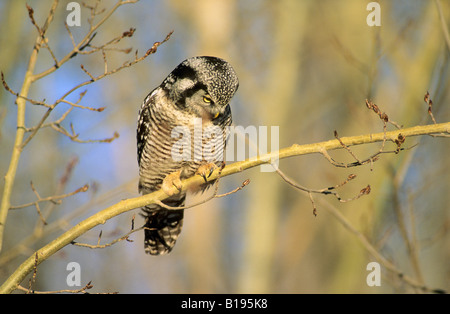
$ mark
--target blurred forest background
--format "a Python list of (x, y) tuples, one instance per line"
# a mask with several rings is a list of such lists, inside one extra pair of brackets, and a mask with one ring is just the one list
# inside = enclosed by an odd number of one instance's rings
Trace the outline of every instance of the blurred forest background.
[[(212, 55), (224, 58), (232, 64), (240, 78), (240, 87), (232, 102), (234, 125), (279, 126), (281, 148), (295, 143), (304, 144), (332, 139), (334, 129), (342, 136), (383, 132), (383, 123), (365, 107), (365, 99), (371, 99), (396, 122), (406, 127), (431, 123), (423, 97), (428, 90), (433, 101), (433, 113), (438, 123), (449, 121), (449, 48), (446, 44), (440, 14), (444, 16), (446, 28), (450, 28), (450, 1), (441, 1), (441, 11), (435, 1), (421, 0), (381, 1), (381, 27), (369, 27), (366, 22), (368, 1), (223, 0), (159, 1), (154, 0), (122, 6), (99, 30), (92, 44), (104, 43), (135, 26), (135, 36), (121, 40), (119, 47), (138, 49), (140, 55), (173, 30), (173, 36), (144, 61), (89, 86), (81, 105), (107, 108), (102, 112), (74, 109), (63, 122), (67, 129), (71, 122), (81, 139), (103, 139), (117, 133), (121, 136), (110, 143), (76, 143), (51, 128), (42, 129), (25, 148), (20, 160), (11, 203), (16, 206), (36, 200), (31, 181), (41, 197), (71, 192), (89, 183), (89, 191), (64, 199), (62, 204), (41, 203), (40, 208), (48, 223), (44, 227), (34, 206), (9, 211), (3, 249), (0, 255), (0, 283), (33, 252), (85, 218), (123, 199), (137, 196), (138, 173), (135, 134), (138, 110), (144, 98), (181, 61), (195, 55)], [(317, 218), (313, 214), (310, 198), (286, 184), (276, 173), (263, 173), (257, 168), (221, 179), (219, 193), (229, 192), (248, 178), (252, 182), (241, 191), (185, 211), (184, 229), (171, 254), (158, 257), (145, 255), (143, 248), (143, 231), (129, 237), (135, 242), (123, 241), (102, 250), (69, 245), (38, 266), (34, 290), (70, 289), (66, 283), (68, 262), (78, 262), (81, 267), (81, 286), (92, 280), (93, 292), (149, 293), (390, 293), (421, 292), (382, 266), (381, 287), (368, 287), (366, 265), (376, 260), (356, 236), (330, 212), (336, 210), (400, 271), (429, 288), (450, 289), (449, 144), (446, 138), (423, 136), (407, 139), (403, 147), (418, 146), (396, 154), (384, 154), (375, 164), (348, 169), (335, 167), (319, 154), (280, 160), (280, 168), (299, 183), (310, 188), (334, 186), (354, 173), (358, 177), (338, 190), (343, 198), (351, 198), (370, 183), (372, 193), (344, 204), (331, 197), (316, 195)], [(10, 88), (19, 92), (37, 33), (30, 21), (24, 0), (0, 2), (0, 67)], [(51, 103), (72, 87), (89, 78), (80, 68), (81, 63), (92, 73), (103, 73), (102, 54), (75, 57), (55, 72), (32, 85), (29, 97)], [(1, 87), (0, 92), (0, 172), (3, 177), (8, 167), (16, 129), (16, 98)], [(136, 227), (144, 224), (137, 209), (115, 218), (83, 235), (76, 241), (95, 244), (102, 229), (102, 244), (112, 241), (130, 230), (132, 217), (136, 215)], [(65, 25), (67, 1), (61, 1), (47, 35), (56, 57), (60, 58), (73, 48)], [(42, 24), (51, 6), (51, 1), (28, 0), (38, 24)], [(47, 109), (27, 103), (26, 127), (35, 126)], [(87, 33), (89, 10), (82, 7), (81, 27), (70, 27), (76, 41)], [(107, 56), (111, 70), (135, 56), (109, 50)], [(47, 50), (41, 49), (35, 73), (39, 73), (55, 63)], [(361, 159), (378, 151), (380, 143), (352, 148)], [(344, 162), (355, 161), (345, 150), (330, 152), (334, 159)], [(58, 120), (69, 106), (62, 103), (52, 113), (47, 122)], [(99, 7), (110, 8), (116, 1), (102, 1)], [(76, 102), (81, 89), (70, 98)]]

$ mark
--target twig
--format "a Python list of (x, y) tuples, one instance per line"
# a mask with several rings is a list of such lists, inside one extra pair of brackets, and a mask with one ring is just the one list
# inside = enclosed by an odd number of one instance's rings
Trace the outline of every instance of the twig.
[(312, 204), (313, 210), (313, 214), (316, 218), (317, 214), (317, 210), (313, 197), (311, 192), (308, 192), (308, 195)]
[(1, 78), (3, 86), (7, 91), (18, 98), (20, 98), (30, 102), (31, 103), (35, 105), (40, 105), (49, 108), (52, 106), (48, 104), (43, 101), (37, 101), (22, 95), (21, 94), (14, 91), (10, 88), (5, 79), (4, 76), (3, 72), (1, 72)]
[(58, 124), (53, 123), (49, 125), (56, 131), (66, 136), (71, 140), (78, 143), (109, 143), (118, 138), (119, 138), (119, 134), (116, 132), (114, 132), (113, 136), (107, 138), (101, 139), (93, 139), (83, 140), (79, 139), (79, 134), (76, 133), (74, 129), (73, 124), (70, 124), (71, 128), (71, 132), (70, 132), (65, 128), (59, 124)]
[[(69, 289), (65, 289), (53, 291), (38, 291), (25, 288), (20, 285), (16, 288), (19, 290), (32, 294), (52, 294), (71, 293), (76, 294), (81, 293), (85, 294), (90, 293), (86, 291), (93, 288), (92, 282), (90, 280), (85, 286), (79, 289), (75, 289), (73, 290)], [(117, 292), (112, 292), (114, 293), (99, 293), (102, 294), (117, 294)]]
[[(65, 113), (63, 113), (59, 119), (49, 123), (42, 124), (40, 127), (41, 129), (44, 128), (51, 127), (54, 125), (59, 125), (66, 119), (68, 115), (74, 108), (72, 105)], [(37, 126), (33, 126), (35, 127), (25, 128), (26, 133), (27, 132), (34, 132), (35, 129), (36, 131)]]
[[(63, 102), (70, 105), (70, 106), (82, 109), (84, 109), (97, 112), (103, 112), (105, 109), (105, 107), (94, 108), (92, 107), (85, 106), (79, 105), (81, 98), (75, 103), (71, 102), (64, 99), (60, 101)], [(85, 90), (84, 94), (86, 92)]]
[(401, 129), (402, 127), (394, 121), (390, 120), (387, 114), (386, 113), (381, 111), (378, 106), (371, 101), (370, 101), (366, 99), (366, 105), (368, 109), (370, 109), (378, 115), (381, 120), (387, 123), (389, 122), (390, 123), (396, 127), (397, 129)]
[(46, 202), (48, 201), (53, 203), (54, 204), (61, 204), (61, 200), (68, 197), (72, 196), (81, 192), (85, 192), (87, 191), (89, 187), (87, 184), (80, 188), (72, 192), (66, 194), (50, 196), (49, 197), (41, 198), (37, 191), (36, 190), (33, 183), (31, 181), (31, 187), (37, 198), (37, 200), (36, 201), (20, 205), (12, 206), (9, 209), (14, 210), (36, 205), (42, 202)]
[(219, 198), (227, 196), (235, 193), (241, 190), (250, 183), (250, 179), (245, 179), (247, 180), (243, 181), (242, 185), (229, 192), (223, 194), (219, 194), (214, 196), (215, 198)]
[[(48, 235), (67, 231), (71, 226), (69, 222), (76, 218), (81, 216), (95, 206), (100, 206), (109, 201), (112, 197), (117, 195), (121, 191), (129, 189), (131, 186), (135, 188), (135, 181), (132, 180), (102, 194), (101, 196), (93, 198), (89, 201), (80, 207), (67, 213), (58, 219), (48, 223), (48, 225), (44, 226), (40, 223), (36, 223), (35, 227), (29, 233), (29, 234), (18, 243), (7, 251), (2, 252), (0, 256), (0, 269), (17, 256), (23, 255), (24, 253), (29, 254), (34, 251), (30, 248), (35, 247), (37, 242)], [(70, 167), (74, 160), (70, 161), (65, 174), (61, 177), (59, 185), (56, 190), (55, 194), (56, 194), (63, 190), (66, 183), (63, 182), (66, 178), (70, 176)], [(47, 207), (43, 211), (43, 215), (46, 220), (50, 216), (52, 209), (56, 206), (52, 203), (48, 203)]]
[(133, 240), (130, 240), (129, 237), (132, 234), (141, 230), (145, 229), (145, 227), (144, 226), (137, 229), (134, 229), (134, 224), (135, 216), (133, 216), (131, 223), (131, 230), (123, 236), (114, 240), (111, 242), (106, 244), (100, 245), (100, 243), (102, 235), (102, 231), (100, 231), (96, 245), (93, 245), (72, 241), (71, 244), (77, 246), (91, 248), (91, 249), (106, 248), (111, 246), (117, 243), (125, 240), (128, 242), (133, 242)]
[(429, 92), (427, 91), (424, 97), (424, 100), (425, 102), (428, 106), (428, 113), (430, 116), (434, 124), (436, 124), (437, 123), (432, 112), (432, 107), (433, 103), (430, 96)]
[[(130, 1), (118, 1), (94, 26), (93, 21), (95, 16), (101, 13), (101, 12), (91, 11), (91, 16), (92, 20), (90, 24), (90, 27), (88, 32), (80, 42), (74, 46), (74, 48), (61, 59), (60, 59), (58, 63), (44, 71), (40, 73), (32, 75), (32, 81), (35, 81), (54, 72), (56, 70), (63, 64), (75, 56), (81, 51), (88, 46), (96, 35), (96, 31), (117, 9), (121, 6), (125, 4), (134, 3)], [(95, 7), (98, 5), (96, 3)], [(70, 38), (73, 39), (73, 36)]]
[(101, 52), (102, 52), (102, 56), (104, 61), (104, 73), (107, 73), (108, 71), (108, 66), (106, 58), (106, 54), (104, 49), (102, 49)]
[(86, 70), (83, 64), (80, 65), (80, 66), (83, 71), (90, 77), (92, 82), (94, 82), (96, 80), (94, 76), (88, 71)]
[(335, 161), (328, 153), (325, 149), (321, 151), (321, 154), (334, 166), (338, 167), (347, 168), (354, 167), (370, 163), (372, 164), (374, 161), (378, 160), (378, 157), (371, 156), (363, 161), (361, 161), (350, 163), (343, 163)]
[(67, 31), (71, 40), (74, 50), (76, 47), (76, 45), (72, 32), (71, 32), (69, 27), (66, 21), (64, 21), (64, 24)]
[[(370, 156), (364, 160), (360, 160), (353, 152), (340, 138), (336, 130), (334, 131), (334, 135), (344, 149), (346, 149), (349, 153), (356, 161), (352, 163), (344, 163), (336, 162), (328, 153), (324, 147), (321, 153), (331, 164), (337, 167), (341, 167), (346, 168), (358, 166), (370, 163), (371, 167), (371, 170), (373, 170), (373, 163), (379, 159), (379, 155), (386, 153), (396, 153), (396, 154), (405, 149), (401, 147), (405, 141), (406, 137), (402, 134), (398, 133), (397, 137), (390, 140), (397, 145), (397, 149), (394, 151), (384, 151), (385, 144), (388, 139), (387, 134), (387, 124), (388, 122), (392, 124), (399, 129), (402, 127), (395, 122), (390, 120), (387, 114), (381, 111), (377, 105), (370, 101), (366, 100), (366, 107), (376, 113), (383, 122), (383, 138), (381, 146), (378, 152)], [(406, 149), (410, 149), (416, 145), (413, 146)]]
[[(424, 100), (427, 105), (428, 105), (428, 109), (427, 111), (433, 122), (435, 124), (437, 123), (432, 111), (432, 107), (433, 103), (429, 93), (428, 90), (424, 97)], [(434, 134), (430, 136), (437, 137), (450, 137), (450, 135), (448, 134), (440, 133), (442, 134)]]
[[(112, 241), (112, 242), (101, 245), (100, 246), (99, 241), (96, 245), (92, 245), (84, 243), (81, 243), (73, 241), (70, 244), (77, 246), (90, 248), (93, 249), (106, 248), (111, 246), (117, 243), (125, 240), (129, 242), (133, 242), (133, 241), (129, 239), (129, 236), (134, 233), (140, 231), (144, 229), (144, 227), (140, 228), (131, 230), (123, 236), (119, 238)], [(99, 237), (98, 242), (99, 240), (100, 242), (101, 235), (100, 233)]]
[(37, 272), (38, 258), (38, 253), (36, 253), (35, 256), (35, 263), (33, 269), (33, 274), (29, 281), (29, 287), (28, 291), (30, 291), (32, 286), (34, 283), (36, 279)]
[(307, 188), (302, 186), (296, 182), (288, 176), (278, 168), (276, 171), (284, 181), (293, 187), (299, 190), (307, 193), (312, 203), (313, 207), (313, 212), (314, 216), (317, 216), (317, 211), (313, 197), (313, 193), (318, 194), (329, 195), (333, 195), (339, 202), (343, 203), (352, 201), (357, 199), (364, 195), (370, 194), (370, 185), (369, 185), (362, 189), (360, 191), (357, 195), (349, 199), (342, 199), (336, 190), (337, 188), (341, 187), (346, 184), (350, 181), (357, 177), (353, 174), (349, 175), (346, 180), (341, 183), (334, 186), (317, 190)]
[[(91, 39), (85, 46), (81, 47), (79, 53), (85, 55), (94, 53), (100, 51), (108, 50), (112, 50), (122, 52), (128, 54), (133, 49), (129, 48), (123, 49), (113, 47), (109, 47), (109, 46), (114, 45), (120, 42), (123, 38), (128, 37), (132, 37), (136, 29), (134, 28), (130, 28), (129, 30), (124, 32), (119, 36), (111, 40), (100, 46), (95, 46), (90, 44)], [(93, 49), (89, 50), (84, 50), (84, 48), (88, 46)]]
[[(355, 165), (362, 165), (363, 163), (362, 161), (358, 159), (354, 153), (342, 142), (338, 135), (337, 131), (335, 129), (334, 133), (334, 137), (339, 141), (343, 148), (347, 150), (349, 153), (357, 162)], [(384, 141), (383, 142), (384, 144)]]
[[(54, 104), (50, 106), (36, 126), (34, 127), (32, 132), (24, 142), (21, 146), (26, 146), (44, 124), (44, 123), (50, 114), (57, 105), (62, 102), (68, 102), (64, 99), (75, 91), (84, 86), (91, 84), (104, 78), (108, 76), (118, 72), (137, 63), (142, 61), (151, 54), (155, 53), (160, 45), (164, 43), (169, 39), (173, 32), (172, 30), (165, 38), (162, 42), (155, 42), (151, 48), (141, 57), (136, 57), (134, 60), (125, 62), (123, 65), (116, 68), (106, 73), (101, 74), (95, 77), (82, 66), (83, 71), (88, 74), (92, 78), (89, 80), (81, 83), (72, 88), (57, 100)], [(55, 130), (67, 136), (72, 140), (81, 143), (104, 142), (110, 142), (115, 139), (118, 138), (118, 134), (116, 133), (111, 137), (106, 139), (100, 140), (79, 140), (77, 135), (72, 132), (71, 134), (63, 128), (56, 125), (51, 125)], [(100, 111), (103, 109), (99, 109), (96, 111)]]

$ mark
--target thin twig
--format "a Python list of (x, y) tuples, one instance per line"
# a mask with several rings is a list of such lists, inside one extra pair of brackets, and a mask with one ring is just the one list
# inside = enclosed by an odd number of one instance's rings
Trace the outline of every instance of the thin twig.
[(339, 141), (343, 148), (347, 150), (352, 157), (357, 161), (356, 165), (362, 165), (363, 163), (362, 161), (358, 159), (356, 155), (353, 153), (351, 149), (342, 142), (338, 135), (337, 131), (335, 129), (334, 133), (334, 137)]
[(378, 106), (371, 101), (370, 101), (366, 99), (366, 105), (368, 109), (370, 109), (378, 115), (381, 120), (387, 123), (389, 122), (390, 123), (396, 127), (397, 129), (401, 129), (403, 127), (397, 123), (396, 122), (391, 120), (386, 113), (380, 110)]
[(227, 196), (235, 193), (241, 190), (250, 183), (250, 179), (245, 179), (247, 180), (243, 181), (242, 185), (229, 192), (221, 194), (215, 195), (215, 198), (219, 198)]
[[(435, 124), (437, 123), (432, 110), (433, 103), (429, 93), (428, 90), (424, 97), (424, 100), (427, 105), (428, 105), (428, 109), (427, 111), (433, 122)], [(434, 134), (430, 136), (437, 137), (450, 137), (450, 135), (442, 133), (440, 134)]]
[(94, 25), (93, 22), (94, 17), (101, 13), (95, 11), (91, 13), (92, 21), (89, 30), (83, 39), (68, 53), (61, 59), (60, 59), (58, 63), (40, 73), (32, 75), (32, 81), (38, 80), (45, 76), (49, 75), (59, 68), (63, 64), (65, 63), (75, 56), (86, 47), (88, 46), (95, 36), (97, 29), (121, 6), (128, 3), (134, 3), (130, 1), (119, 1)]
[[(118, 72), (137, 63), (142, 61), (151, 54), (155, 53), (160, 45), (164, 43), (169, 39), (173, 32), (172, 30), (165, 38), (162, 42), (155, 42), (151, 48), (141, 57), (136, 57), (134, 60), (125, 62), (123, 65), (116, 68), (106, 73), (101, 74), (95, 77), (82, 66), (83, 71), (88, 74), (92, 78), (89, 80), (81, 83), (72, 88), (60, 97), (54, 104), (50, 106), (36, 126), (33, 129), (32, 133), (28, 137), (22, 144), (22, 149), (28, 144), (42, 126), (53, 110), (59, 103), (63, 102), (67, 103), (66, 98), (75, 91), (84, 86), (91, 84), (104, 78), (108, 76)], [(73, 133), (71, 135), (68, 131), (61, 127), (56, 125), (51, 125), (55, 130), (67, 136), (72, 140), (81, 143), (104, 142), (110, 142), (115, 139), (118, 138), (118, 134), (116, 133), (111, 137), (106, 139), (98, 140), (79, 140), (77, 135)]]
[(361, 196), (369, 194), (371, 190), (370, 185), (367, 185), (365, 188), (361, 189), (359, 193), (353, 197), (348, 199), (344, 199), (340, 196), (336, 190), (355, 178), (356, 178), (356, 175), (352, 174), (348, 176), (346, 180), (341, 183), (331, 187), (316, 190), (314, 189), (310, 189), (300, 185), (287, 175), (278, 168), (277, 167), (276, 171), (284, 181), (293, 187), (299, 190), (307, 193), (312, 203), (313, 207), (313, 212), (314, 216), (317, 216), (317, 211), (312, 194), (315, 193), (315, 194), (332, 195), (340, 202), (343, 203), (353, 201), (361, 197)]
[(35, 257), (35, 261), (33, 269), (33, 274), (29, 281), (29, 287), (28, 291), (30, 291), (32, 286), (35, 282), (37, 273), (38, 259), (38, 254), (36, 251)]
[[(71, 290), (72, 289), (66, 289), (51, 291), (38, 291), (25, 288), (20, 285), (16, 289), (26, 292), (28, 294), (55, 294), (68, 293), (77, 294), (82, 293), (84, 294), (91, 293), (86, 291), (93, 288), (92, 282), (90, 280), (85, 286), (79, 289), (75, 289)], [(98, 294), (116, 294), (119, 292), (113, 292), (111, 293), (95, 293)]]
[(101, 239), (102, 235), (102, 231), (100, 231), (96, 245), (91, 245), (89, 244), (72, 241), (71, 244), (77, 246), (91, 248), (91, 249), (106, 248), (111, 246), (117, 243), (125, 240), (128, 242), (132, 242), (134, 241), (129, 239), (129, 236), (134, 233), (142, 230), (145, 228), (144, 226), (137, 229), (134, 229), (134, 224), (135, 216), (133, 216), (131, 223), (131, 230), (121, 237), (114, 240), (108, 243), (101, 245), (100, 244)]
[(434, 124), (436, 124), (437, 123), (435, 119), (432, 111), (432, 107), (433, 103), (430, 96), (429, 92), (427, 91), (424, 97), (424, 100), (425, 102), (428, 106), (428, 113), (430, 116)]
[(41, 198), (35, 188), (33, 183), (31, 181), (31, 187), (37, 198), (37, 200), (36, 201), (20, 205), (12, 206), (11, 205), (10, 209), (13, 210), (24, 208), (31, 206), (35, 206), (40, 203), (43, 202), (51, 202), (54, 204), (61, 204), (61, 200), (68, 197), (72, 196), (81, 192), (85, 192), (87, 191), (89, 187), (87, 184), (82, 187), (81, 187), (74, 191), (66, 194), (49, 196), (50, 197)]

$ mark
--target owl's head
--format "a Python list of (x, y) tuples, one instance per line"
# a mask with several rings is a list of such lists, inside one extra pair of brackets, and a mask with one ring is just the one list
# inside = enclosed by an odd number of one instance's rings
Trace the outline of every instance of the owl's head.
[(196, 56), (188, 59), (184, 61), (175, 68), (164, 81), (161, 86), (167, 93), (169, 98), (181, 109), (193, 112), (202, 117), (209, 113), (210, 119), (215, 119), (225, 112), (230, 101), (237, 90), (239, 85), (238, 79), (236, 73), (229, 63), (222, 59), (216, 57), (204, 56)]

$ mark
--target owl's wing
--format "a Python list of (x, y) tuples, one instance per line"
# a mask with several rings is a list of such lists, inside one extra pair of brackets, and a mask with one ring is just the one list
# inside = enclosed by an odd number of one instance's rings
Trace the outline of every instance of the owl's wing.
[(150, 111), (149, 109), (152, 104), (153, 97), (156, 91), (156, 88), (146, 97), (143, 103), (139, 112), (139, 116), (137, 130), (137, 155), (138, 163), (140, 166), (141, 155), (150, 132)]

